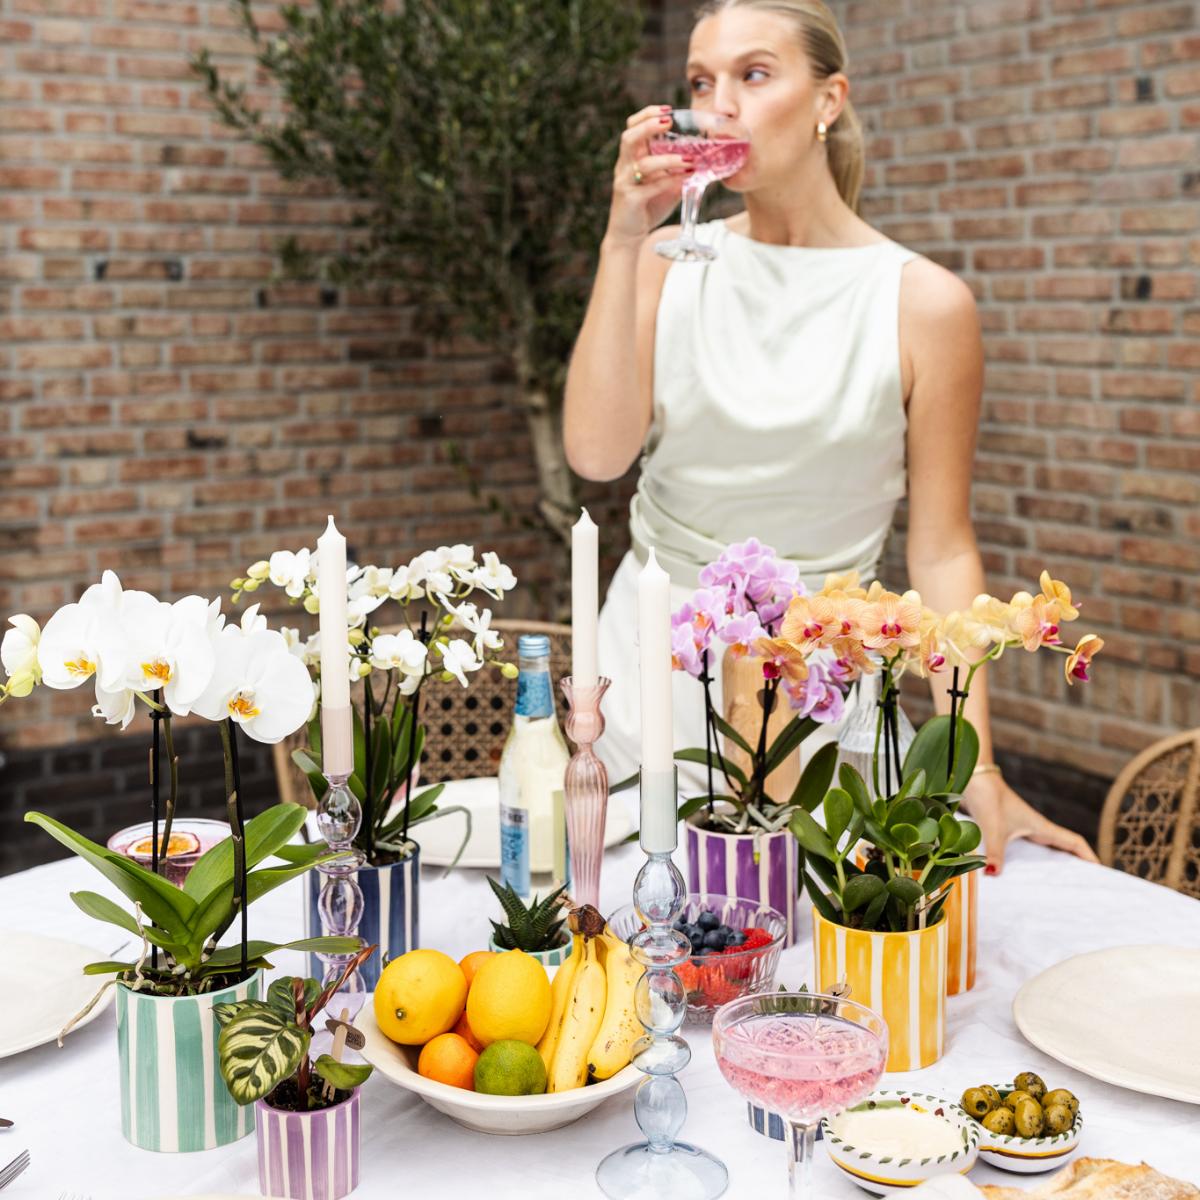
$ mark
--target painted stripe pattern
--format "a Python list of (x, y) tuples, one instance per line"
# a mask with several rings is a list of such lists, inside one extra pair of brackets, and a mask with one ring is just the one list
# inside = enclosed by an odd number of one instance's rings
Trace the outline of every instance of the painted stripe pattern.
[(127, 1140), (140, 1148), (164, 1152), (182, 1152), (209, 1149), (238, 1140), (253, 1130), (253, 1110), (235, 1105), (219, 1075), (215, 1045), (219, 1030), (212, 1012), (214, 1004), (262, 996), (262, 970), (241, 984), (208, 995), (176, 998), (157, 997), (134, 992), (122, 984), (117, 987), (117, 1019), (122, 1131)]
[[(408, 859), (380, 867), (365, 866), (355, 873), (363, 898), (364, 911), (357, 932), (366, 945), (376, 944), (381, 948), (358, 969), (366, 991), (374, 991), (385, 958), (389, 961), (419, 946), (419, 908), (420, 856), (418, 847)], [(324, 935), (319, 910), (319, 897), (324, 878), (318, 870), (307, 874), (307, 902), (305, 910), (305, 937)], [(309, 972), (315, 978), (323, 980), (327, 966), (316, 954), (309, 954)]]
[(974, 987), (976, 972), (979, 871), (971, 871), (953, 881), (945, 906), (948, 928), (948, 972), (947, 995), (954, 995), (969, 991)]
[(358, 1187), (361, 1132), (359, 1090), (355, 1089), (348, 1099), (333, 1107), (306, 1113), (285, 1112), (271, 1107), (262, 1100), (255, 1102), (260, 1189), (263, 1195), (286, 1197), (290, 1200), (340, 1200)]
[(814, 909), (814, 961), (817, 989), (825, 992), (844, 975), (850, 984), (852, 998), (884, 1017), (889, 1033), (889, 1052), (886, 1071), (917, 1070), (938, 1061), (944, 1051), (947, 976), (948, 922), (944, 917), (935, 926), (909, 933), (881, 933), (850, 929), (827, 921)]
[[(566, 944), (552, 949), (534, 952), (531, 956), (535, 958), (547, 968), (560, 965), (570, 956), (573, 948), (573, 942), (569, 940)], [(496, 944), (494, 937), (489, 937), (488, 948), (494, 952), (502, 952), (503, 948)]]
[(704, 830), (688, 821), (685, 826), (690, 891), (698, 893), (750, 899), (772, 907), (785, 916), (787, 923), (784, 947), (794, 945), (797, 936), (796, 903), (798, 891), (797, 842), (788, 829), (761, 836), (758, 840), (759, 859), (755, 860), (755, 837), (749, 834), (729, 834)]

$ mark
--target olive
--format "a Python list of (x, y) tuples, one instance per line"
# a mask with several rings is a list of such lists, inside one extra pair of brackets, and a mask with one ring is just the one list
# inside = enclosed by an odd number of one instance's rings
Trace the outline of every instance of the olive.
[(1074, 1117), (1068, 1104), (1061, 1103), (1048, 1104), (1044, 1109), (1045, 1127), (1045, 1132), (1050, 1135), (1056, 1135), (1068, 1131), (1074, 1123)]
[(978, 1119), (989, 1113), (993, 1107), (992, 1101), (980, 1087), (965, 1089), (961, 1099), (961, 1105), (968, 1114)]
[(1042, 1099), (1043, 1107), (1047, 1109), (1051, 1106), (1057, 1104), (1065, 1104), (1070, 1108), (1073, 1117), (1078, 1115), (1079, 1107), (1079, 1101), (1069, 1090), (1060, 1088), (1048, 1092)]
[(1019, 1100), (1014, 1110), (1014, 1118), (1017, 1134), (1024, 1138), (1036, 1138), (1042, 1134), (1045, 1122), (1044, 1113), (1039, 1103), (1030, 1097)]
[(991, 1100), (993, 1108), (998, 1108), (1003, 1106), (1003, 1100), (998, 1090), (992, 1085), (985, 1084), (980, 1086), (979, 1090), (983, 1091)]
[(1016, 1126), (1014, 1114), (1011, 1109), (1002, 1106), (992, 1110), (982, 1120), (983, 1127), (992, 1133), (1005, 1136), (1012, 1136), (1015, 1132)]
[(1004, 1097), (1004, 1104), (1015, 1111), (1017, 1104), (1023, 1099), (1035, 1099), (1027, 1091), (1018, 1089), (1010, 1092)]
[(1046, 1093), (1046, 1085), (1038, 1075), (1032, 1072), (1023, 1072), (1014, 1079), (1014, 1087), (1019, 1090), (1027, 1091), (1039, 1104)]

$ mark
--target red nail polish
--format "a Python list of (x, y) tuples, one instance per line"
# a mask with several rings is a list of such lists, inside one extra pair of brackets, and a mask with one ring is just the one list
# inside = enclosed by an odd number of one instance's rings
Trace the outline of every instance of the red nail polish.
[(659, 120), (659, 124), (664, 125), (669, 125), (672, 123), (672, 119), (669, 117), (661, 117)]
[(998, 873), (998, 868), (993, 864), (988, 864), (985, 868), (985, 875), (993, 876)]
[(660, 111), (665, 113), (669, 113), (673, 110), (671, 105), (660, 105)]

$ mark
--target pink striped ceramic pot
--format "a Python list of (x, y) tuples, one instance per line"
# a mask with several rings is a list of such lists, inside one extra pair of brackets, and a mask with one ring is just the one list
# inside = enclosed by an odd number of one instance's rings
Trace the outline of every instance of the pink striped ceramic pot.
[(788, 829), (758, 835), (715, 832), (700, 826), (705, 814), (699, 812), (684, 823), (690, 891), (754, 900), (770, 906), (785, 916), (787, 923), (784, 947), (793, 945), (798, 934), (797, 914), (799, 846)]
[(347, 1099), (329, 1108), (304, 1113), (279, 1110), (260, 1100), (255, 1102), (260, 1189), (263, 1195), (301, 1200), (339, 1200), (354, 1191), (359, 1182), (360, 1138), (360, 1089), (354, 1089)]

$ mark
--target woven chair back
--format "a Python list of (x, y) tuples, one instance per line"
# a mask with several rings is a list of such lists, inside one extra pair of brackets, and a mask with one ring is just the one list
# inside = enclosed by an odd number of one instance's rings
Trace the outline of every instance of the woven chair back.
[(1098, 853), (1104, 864), (1175, 889), (1200, 900), (1200, 729), (1164, 738), (1134, 758), (1117, 778), (1107, 796), (1101, 817)]
[[(516, 695), (516, 679), (506, 679), (498, 670), (484, 669), (472, 676), (469, 688), (464, 688), (456, 681), (426, 680), (421, 689), (421, 720), (428, 732), (421, 762), (420, 783), (429, 784), (464, 778), (496, 775), (505, 740), (511, 727)], [(516, 663), (518, 636), (527, 633), (545, 634), (550, 638), (551, 653), (550, 668), (560, 723), (565, 720), (567, 706), (557, 682), (571, 671), (571, 631), (568, 625), (542, 622), (498, 619), (491, 624), (504, 638), (504, 658)], [(307, 744), (304, 728), (273, 747), (273, 759), (280, 799), (313, 808), (316, 801), (304, 775), (291, 760), (292, 751)], [(397, 632), (386, 627), (380, 632)]]

